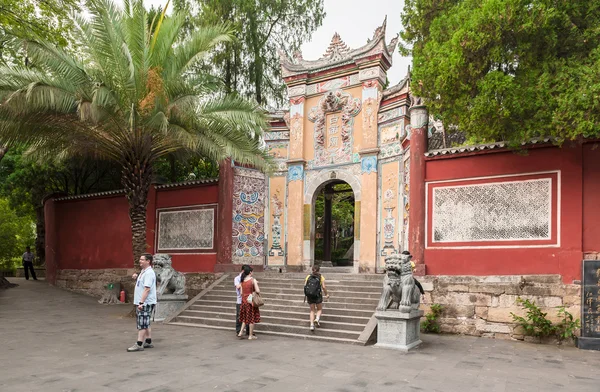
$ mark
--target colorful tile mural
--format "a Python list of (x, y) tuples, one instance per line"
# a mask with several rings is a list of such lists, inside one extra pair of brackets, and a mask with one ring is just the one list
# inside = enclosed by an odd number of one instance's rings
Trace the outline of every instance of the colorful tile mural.
[(263, 250), (264, 232), (265, 186), (265, 179), (263, 174), (256, 170), (240, 168), (235, 168), (233, 202), (233, 243), (232, 249), (233, 251), (232, 260), (234, 264), (262, 264), (264, 254)]

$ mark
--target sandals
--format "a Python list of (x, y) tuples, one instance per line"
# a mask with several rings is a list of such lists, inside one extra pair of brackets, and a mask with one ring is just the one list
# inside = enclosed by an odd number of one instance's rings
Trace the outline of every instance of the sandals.
[(257, 336), (255, 335), (250, 335), (248, 338), (248, 340), (257, 340)]

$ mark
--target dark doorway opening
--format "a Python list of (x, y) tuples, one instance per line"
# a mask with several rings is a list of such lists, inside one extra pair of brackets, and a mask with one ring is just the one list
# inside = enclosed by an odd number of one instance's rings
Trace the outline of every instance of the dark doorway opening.
[(353, 266), (354, 254), (354, 215), (355, 205), (354, 192), (348, 183), (338, 180), (325, 185), (316, 198), (315, 207), (315, 263), (324, 266)]

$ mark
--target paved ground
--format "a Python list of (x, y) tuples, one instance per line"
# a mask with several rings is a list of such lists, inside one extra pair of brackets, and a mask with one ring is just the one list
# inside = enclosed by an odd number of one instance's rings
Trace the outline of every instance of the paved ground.
[(21, 286), (0, 292), (0, 391), (14, 392), (25, 391), (254, 391), (271, 392), (294, 391), (462, 391), (600, 391), (600, 353), (567, 348), (469, 337), (424, 335), (421, 348), (407, 355), (390, 350), (330, 343), (321, 343), (261, 335), (257, 341), (238, 340), (226, 331), (179, 327), (157, 324), (154, 328), (155, 349), (130, 354), (125, 351), (135, 340), (134, 320), (125, 316), (131, 307), (122, 305), (99, 305), (95, 299), (57, 289), (44, 283), (11, 278)]

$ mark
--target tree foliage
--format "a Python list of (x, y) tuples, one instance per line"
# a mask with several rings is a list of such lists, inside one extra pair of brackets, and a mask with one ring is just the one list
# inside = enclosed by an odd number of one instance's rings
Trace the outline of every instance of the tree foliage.
[(4, 198), (0, 198), (0, 269), (13, 267), (11, 260), (22, 255), (26, 246), (31, 246), (35, 238), (35, 233), (33, 220), (28, 216), (20, 216), (11, 208), (8, 200)]
[(177, 152), (200, 155), (215, 161), (231, 157), (241, 164), (250, 164), (262, 168), (268, 166), (269, 159), (258, 138), (266, 127), (265, 114), (253, 103), (235, 96), (225, 96), (214, 90), (202, 75), (190, 72), (194, 65), (218, 45), (234, 40), (231, 28), (228, 24), (207, 25), (195, 30), (185, 40), (180, 40), (185, 17), (178, 12), (167, 18), (162, 14), (151, 22), (141, 0), (125, 1), (122, 10), (109, 0), (90, 0), (86, 2), (87, 15), (76, 14), (72, 20), (75, 28), (72, 34), (77, 51), (75, 55), (43, 39), (25, 40), (33, 67), (0, 67), (0, 145), (29, 145), (28, 155), (45, 162), (63, 161), (70, 158), (89, 157), (115, 162), (121, 169), (121, 182), (129, 201), (134, 259), (146, 250), (146, 217), (147, 195), (153, 176), (153, 164), (161, 158)]
[(206, 24), (212, 24), (227, 20), (235, 29), (238, 40), (221, 45), (211, 56), (211, 66), (216, 68), (229, 92), (238, 91), (248, 97), (252, 97), (260, 103), (282, 104), (285, 97), (284, 85), (281, 80), (281, 72), (277, 51), (281, 49), (290, 54), (300, 49), (301, 44), (309, 40), (312, 34), (322, 23), (325, 14), (322, 0), (174, 0), (176, 9), (185, 10), (190, 15), (188, 27), (191, 31)]
[(26, 57), (27, 49), (24, 45), (13, 45), (14, 36), (23, 37), (39, 37), (62, 47), (68, 46), (68, 32), (73, 27), (68, 14), (78, 9), (78, 1), (74, 0), (0, 0), (0, 62), (12, 64)]
[(440, 117), (446, 125), (455, 125), (462, 131), (481, 140), (503, 140), (516, 141), (539, 136), (551, 136), (561, 140), (600, 135), (600, 9), (600, 3), (586, 0), (406, 0), (402, 18), (405, 29), (401, 35), (406, 44), (402, 51), (413, 56), (413, 92), (425, 98), (432, 114)]

